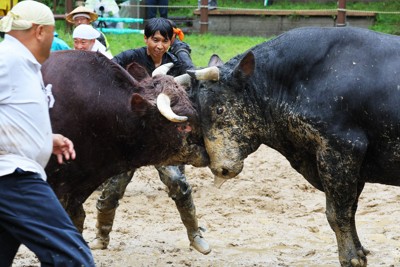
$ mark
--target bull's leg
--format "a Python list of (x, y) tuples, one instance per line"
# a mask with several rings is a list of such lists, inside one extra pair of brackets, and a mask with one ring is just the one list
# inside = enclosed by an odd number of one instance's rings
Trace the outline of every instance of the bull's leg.
[(190, 242), (191, 246), (201, 253), (206, 254), (210, 253), (211, 250), (207, 242), (203, 237), (196, 216), (196, 211), (191, 192), (191, 186), (186, 182), (186, 178), (184, 174), (184, 166), (182, 165), (180, 166), (170, 166), (162, 167), (160, 166), (156, 167), (159, 173), (161, 181), (168, 187), (169, 191), (169, 196), (174, 200), (180, 215), (182, 221), (187, 230), (188, 237)]
[(83, 206), (83, 204), (81, 204), (76, 207), (73, 208), (69, 207), (65, 208), (67, 212), (73, 223), (79, 232), (81, 233), (83, 232), (84, 222), (86, 215)]
[(358, 206), (358, 200), (365, 185), (365, 183), (363, 183), (359, 182), (357, 188), (357, 198), (352, 208), (352, 215), (351, 222), (352, 226), (353, 240), (357, 249), (357, 251), (362, 252), (365, 256), (369, 254), (371, 252), (370, 251), (363, 247), (361, 243), (357, 234), (355, 218), (355, 216)]
[[(355, 222), (355, 214), (357, 207), (358, 198), (363, 188), (362, 184), (359, 184), (359, 171), (365, 150), (365, 143), (359, 142), (349, 142), (353, 145), (344, 150), (338, 151), (331, 147), (326, 147), (317, 154), (319, 172), (326, 196), (326, 213), (329, 224), (335, 233), (338, 245), (340, 265), (348, 267), (352, 266), (363, 267), (367, 265), (367, 259), (364, 253), (356, 231)], [(346, 145), (342, 144), (333, 147), (343, 147)]]
[(69, 194), (64, 195), (64, 198), (58, 200), (64, 208), (69, 216), (71, 220), (79, 232), (82, 233), (83, 231), (84, 222), (86, 215), (82, 203), (78, 204), (74, 198), (73, 200)]
[(90, 244), (91, 249), (95, 250), (98, 249), (106, 249), (109, 243), (110, 238), (109, 235), (112, 229), (113, 224), (116, 210), (119, 204), (119, 201), (123, 196), (125, 192), (126, 188), (131, 180), (135, 170), (133, 170), (128, 172), (115, 176), (109, 179), (106, 183), (103, 188), (102, 193), (98, 200), (96, 205), (97, 211), (97, 216), (96, 229), (97, 227), (96, 237)]

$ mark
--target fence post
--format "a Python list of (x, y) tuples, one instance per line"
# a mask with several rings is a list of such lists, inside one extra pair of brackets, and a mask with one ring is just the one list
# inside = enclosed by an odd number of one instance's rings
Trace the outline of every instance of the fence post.
[(338, 13), (337, 18), (336, 27), (341, 27), (346, 26), (346, 0), (339, 0), (338, 3)]
[(200, 33), (203, 34), (208, 32), (208, 0), (201, 0), (200, 5), (201, 3), (200, 10)]

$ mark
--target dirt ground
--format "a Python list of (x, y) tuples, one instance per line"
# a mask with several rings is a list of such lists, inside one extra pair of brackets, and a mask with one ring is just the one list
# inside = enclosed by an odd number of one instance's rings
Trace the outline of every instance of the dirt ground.
[[(263, 146), (245, 160), (245, 169), (238, 177), (227, 182), (219, 190), (213, 186), (213, 177), (208, 168), (187, 167), (187, 177), (193, 188), (195, 202), (200, 225), (208, 230), (203, 234), (213, 249), (209, 255), (203, 255), (190, 248), (185, 229), (182, 224), (174, 203), (168, 196), (162, 183), (153, 167), (145, 167), (136, 172), (118, 209), (108, 250), (93, 251), (96, 265), (103, 267), (171, 266), (227, 266), (231, 267), (240, 266), (339, 266), (336, 241), (325, 217), (324, 194), (316, 190), (303, 178), (291, 168), (286, 159), (272, 149)], [(364, 246), (371, 251), (368, 260), (368, 266), (400, 266), (400, 188), (368, 183), (360, 199), (357, 220), (358, 233)], [(95, 203), (99, 192), (95, 192), (85, 204), (87, 215), (85, 225), (84, 236), (87, 241), (93, 240), (95, 233)], [(22, 246), (12, 266), (40, 266), (33, 254)]]

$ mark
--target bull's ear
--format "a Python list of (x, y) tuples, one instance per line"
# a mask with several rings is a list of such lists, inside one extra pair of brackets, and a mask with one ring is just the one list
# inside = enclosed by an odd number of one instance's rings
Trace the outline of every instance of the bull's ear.
[(210, 58), (210, 61), (209, 59), (208, 65), (209, 67), (214, 66), (222, 66), (224, 63), (223, 62), (217, 54), (213, 54)]
[(126, 69), (130, 75), (136, 79), (137, 81), (141, 81), (150, 77), (150, 76), (144, 67), (139, 64), (135, 62), (131, 62), (126, 68)]
[(147, 100), (140, 95), (141, 94), (134, 93), (131, 98), (131, 110), (139, 116), (141, 116), (145, 115), (148, 109), (151, 105), (148, 100)]
[(253, 73), (255, 66), (255, 61), (254, 54), (250, 51), (245, 55), (236, 67), (233, 72), (233, 77), (240, 80), (247, 79)]

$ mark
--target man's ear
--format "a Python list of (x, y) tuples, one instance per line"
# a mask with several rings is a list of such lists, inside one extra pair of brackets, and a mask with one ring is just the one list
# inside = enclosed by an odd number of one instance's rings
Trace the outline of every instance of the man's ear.
[(45, 32), (44, 25), (36, 25), (32, 27), (37, 27), (34, 29), (35, 33), (35, 37), (39, 40), (43, 40), (44, 36), (44, 30)]

